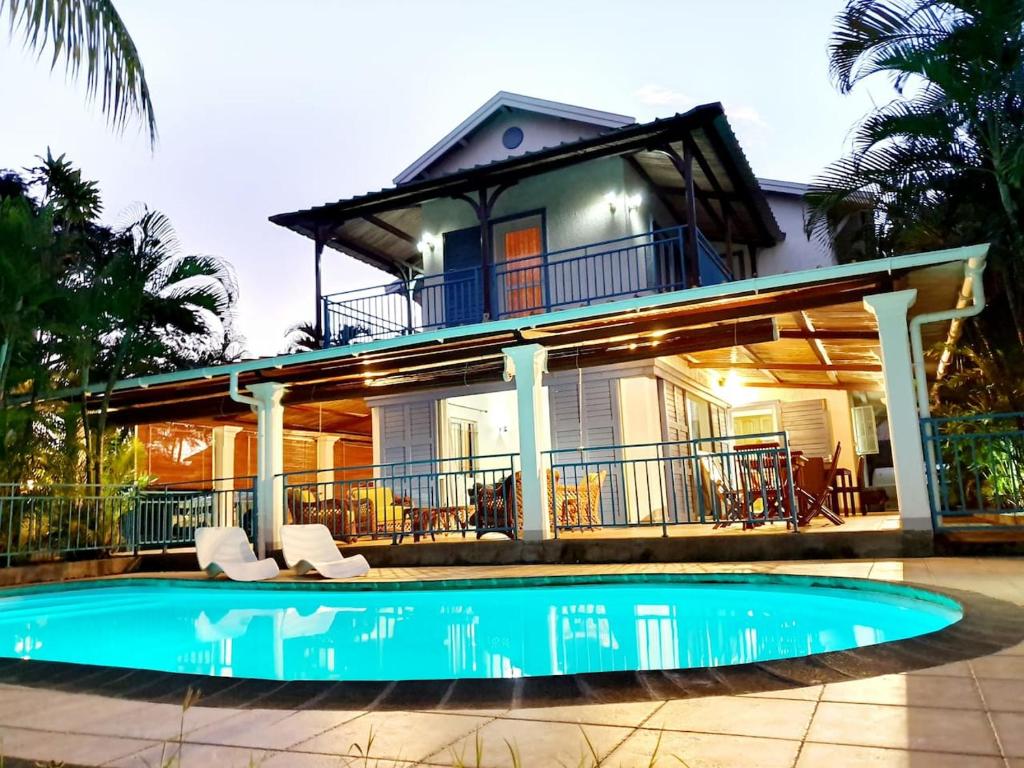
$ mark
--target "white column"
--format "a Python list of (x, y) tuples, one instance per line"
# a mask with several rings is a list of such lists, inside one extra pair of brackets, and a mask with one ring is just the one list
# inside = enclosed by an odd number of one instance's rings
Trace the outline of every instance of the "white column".
[(907, 530), (930, 530), (932, 526), (930, 509), (925, 477), (925, 467), (910, 351), (907, 310), (916, 302), (917, 291), (912, 289), (864, 297), (864, 305), (877, 319), (881, 352), (883, 380), (899, 507), (903, 528)]
[(319, 435), (316, 440), (316, 462), (317, 473), (316, 480), (321, 498), (326, 500), (333, 499), (335, 472), (326, 470), (331, 470), (335, 467), (334, 452), (334, 447), (340, 437), (332, 435)]
[(542, 345), (533, 344), (507, 348), (502, 350), (505, 357), (505, 381), (515, 380), (517, 401), (524, 522), (524, 530), (519, 534), (526, 540), (537, 540), (551, 538), (551, 529), (547, 500), (548, 490), (541, 464), (541, 451), (545, 449), (546, 426), (543, 421), (543, 403), (542, 376), (546, 369), (547, 357), (546, 349)]
[(233, 499), (235, 467), (235, 437), (243, 429), (238, 426), (216, 426), (212, 432), (212, 469), (214, 498), (213, 506), (215, 525), (225, 526), (240, 525), (240, 521), (235, 521), (231, 513), (234, 507)]
[(248, 389), (259, 403), (256, 407), (258, 423), (257, 517), (258, 523), (258, 553), (263, 557), (268, 549), (280, 549), (280, 528), (284, 524), (285, 512), (282, 481), (278, 476), (283, 472), (283, 424), (284, 406), (281, 402), (287, 386), (274, 382), (249, 385)]

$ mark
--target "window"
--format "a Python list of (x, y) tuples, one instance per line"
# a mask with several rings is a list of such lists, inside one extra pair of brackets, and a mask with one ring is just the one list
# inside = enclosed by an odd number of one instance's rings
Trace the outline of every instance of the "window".
[[(732, 409), (731, 421), (732, 425), (732, 434), (737, 437), (762, 435), (779, 432), (779, 413), (777, 404), (760, 404), (752, 406)], [(736, 444), (740, 445), (754, 443), (772, 442), (772, 438), (762, 437), (754, 437), (746, 440), (737, 439)]]
[(449, 444), (452, 458), (460, 460), (455, 462), (456, 466), (446, 469), (470, 472), (476, 471), (473, 458), (476, 454), (478, 442), (478, 425), (476, 421), (464, 418), (452, 417), (449, 420)]

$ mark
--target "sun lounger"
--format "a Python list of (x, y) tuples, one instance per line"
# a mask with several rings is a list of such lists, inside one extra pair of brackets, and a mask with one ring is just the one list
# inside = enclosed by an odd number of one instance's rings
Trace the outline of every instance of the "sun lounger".
[(275, 577), (279, 572), (277, 564), (271, 559), (257, 560), (244, 531), (237, 527), (201, 527), (196, 529), (196, 550), (199, 566), (211, 576), (223, 573), (234, 581), (256, 581)]
[(365, 576), (371, 567), (362, 555), (342, 557), (327, 527), (320, 524), (308, 524), (306, 525), (286, 525), (281, 528), (283, 551), (286, 564), (301, 575), (315, 569), (322, 577), (337, 579)]

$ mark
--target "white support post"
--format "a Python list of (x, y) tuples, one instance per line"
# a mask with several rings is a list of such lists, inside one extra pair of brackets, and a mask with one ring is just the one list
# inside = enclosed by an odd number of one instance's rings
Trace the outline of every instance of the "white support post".
[(267, 551), (281, 549), (280, 530), (285, 521), (285, 512), (282, 483), (279, 476), (283, 471), (283, 422), (284, 408), (282, 401), (287, 386), (274, 382), (248, 385), (248, 389), (257, 402), (258, 442), (257, 498), (258, 544), (259, 556), (264, 557)]
[(316, 481), (321, 498), (325, 500), (333, 499), (334, 490), (335, 474), (332, 470), (336, 464), (334, 457), (334, 447), (340, 437), (332, 435), (319, 435), (316, 439), (316, 466), (317, 470)]
[(238, 426), (219, 426), (213, 428), (212, 438), (213, 513), (215, 525), (224, 526), (239, 525), (240, 522), (233, 520), (230, 512), (234, 509), (235, 441), (236, 435), (243, 429)]
[(881, 352), (882, 372), (900, 515), (904, 530), (932, 530), (930, 506), (925, 478), (926, 473), (911, 359), (909, 336), (908, 311), (917, 299), (916, 288), (864, 297), (863, 304), (877, 319)]
[(515, 379), (520, 450), (520, 465), (522, 486), (524, 529), (520, 534), (524, 540), (538, 540), (551, 538), (551, 524), (547, 500), (548, 493), (541, 464), (541, 451), (546, 448), (544, 437), (547, 433), (543, 418), (544, 412), (543, 403), (542, 376), (546, 369), (547, 359), (546, 349), (542, 345), (532, 344), (507, 348), (502, 350), (505, 357), (505, 381)]

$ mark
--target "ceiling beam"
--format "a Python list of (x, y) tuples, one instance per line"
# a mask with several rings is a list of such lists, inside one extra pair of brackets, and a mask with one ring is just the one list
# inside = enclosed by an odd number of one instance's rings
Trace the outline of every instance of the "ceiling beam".
[[(810, 337), (807, 342), (813, 353), (820, 363), (827, 366), (833, 363), (821, 339)], [(808, 333), (812, 333), (815, 329), (813, 323), (805, 311), (799, 311), (792, 314), (793, 319), (802, 330)], [(828, 371), (828, 376), (834, 385), (840, 381), (837, 375), (834, 371)]]
[(418, 243), (416, 238), (403, 230), (372, 214), (367, 214), (362, 218), (366, 221), (396, 237), (414, 245)]
[(737, 362), (724, 361), (722, 362), (699, 362), (693, 363), (689, 366), (696, 369), (713, 369), (720, 370), (725, 369), (775, 371), (808, 372), (823, 372), (827, 371), (861, 373), (880, 373), (883, 368), (880, 364), (843, 363), (837, 364), (805, 363), (781, 363), (771, 362), (767, 363)]
[[(744, 352), (750, 356), (753, 361), (763, 366), (767, 365), (762, 357), (748, 345), (744, 345), (741, 347)], [(763, 371), (776, 383), (781, 383), (781, 379), (766, 366)]]
[(828, 341), (854, 341), (858, 340), (869, 341), (878, 341), (878, 335), (877, 331), (847, 330), (825, 330), (817, 329), (810, 331), (800, 328), (795, 329), (780, 329), (779, 337), (783, 339), (818, 339)]
[(834, 390), (860, 392), (879, 392), (884, 390), (881, 384), (868, 382), (856, 383), (850, 383), (846, 382), (817, 384), (801, 382), (797, 383), (789, 382), (778, 384), (763, 382), (744, 381), (742, 386), (757, 388), (816, 390)]
[(671, 214), (675, 216), (678, 222), (684, 221), (685, 217), (683, 213), (677, 209), (661, 187), (656, 184), (634, 155), (629, 155), (625, 157), (627, 162), (647, 185), (653, 190), (654, 194), (661, 203)]

